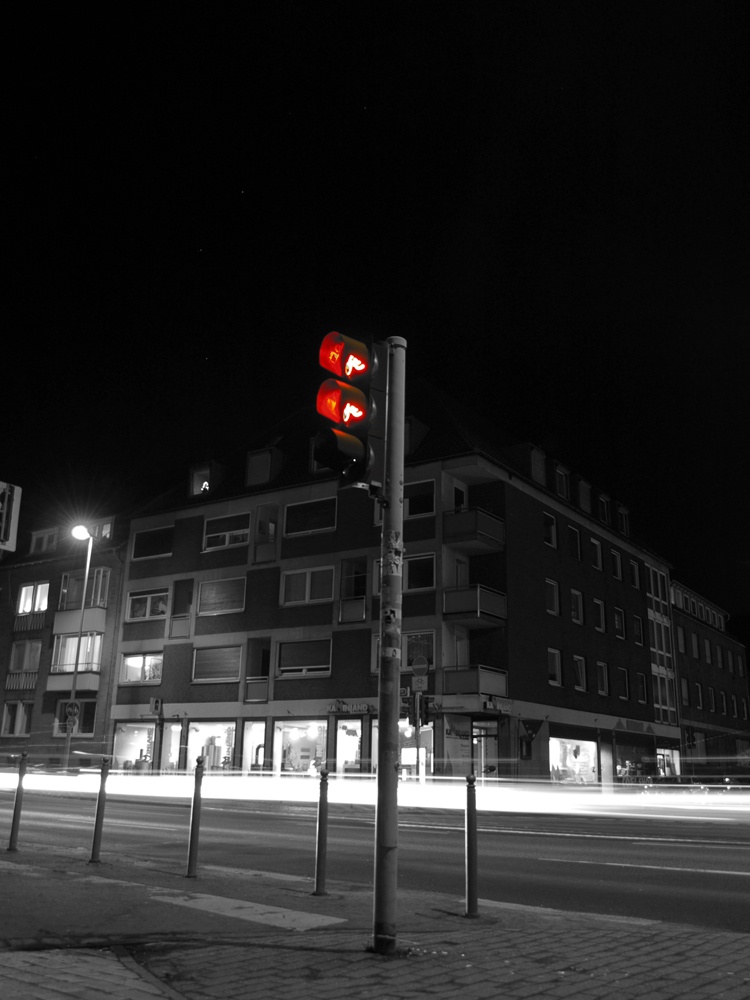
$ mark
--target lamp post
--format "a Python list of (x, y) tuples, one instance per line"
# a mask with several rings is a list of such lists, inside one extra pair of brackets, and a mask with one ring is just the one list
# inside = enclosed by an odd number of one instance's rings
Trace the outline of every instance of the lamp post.
[(85, 525), (78, 525), (72, 529), (71, 535), (78, 540), (88, 540), (86, 564), (81, 599), (81, 607), (73, 675), (72, 678), (70, 699), (67, 707), (66, 732), (63, 756), (63, 768), (68, 769), (72, 735), (77, 716), (76, 711), (77, 706), (76, 697), (77, 679), (82, 638), (84, 627), (85, 604), (92, 550), (93, 537)]

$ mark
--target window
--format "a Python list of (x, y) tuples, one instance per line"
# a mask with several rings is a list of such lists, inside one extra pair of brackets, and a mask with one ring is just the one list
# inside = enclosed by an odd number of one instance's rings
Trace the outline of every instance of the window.
[(605, 662), (599, 661), (597, 664), (597, 681), (598, 693), (601, 695), (609, 695), (609, 679), (608, 666)]
[(743, 658), (739, 653), (737, 657), (738, 675), (742, 678), (744, 675), (744, 665)]
[(572, 526), (568, 526), (568, 551), (570, 556), (575, 559), (580, 561), (581, 556), (580, 533), (578, 529)]
[(567, 500), (570, 494), (569, 481), (569, 472), (563, 467), (557, 464), (556, 469), (556, 488), (558, 495)]
[(711, 664), (712, 662), (711, 645), (709, 639), (704, 639), (704, 643), (705, 659), (707, 664)]
[[(674, 681), (660, 672), (653, 672), (652, 677), (653, 703), (655, 721), (673, 725), (677, 725), (677, 710), (674, 689)], [(640, 674), (639, 677), (639, 701), (641, 701), (640, 690)], [(646, 693), (644, 688), (643, 700), (645, 703)]]
[(727, 715), (727, 701), (726, 694), (723, 690), (720, 693), (721, 710), (721, 714)]
[[(96, 568), (90, 571), (86, 588), (85, 607), (106, 607), (110, 570), (102, 568)], [(59, 606), (59, 610), (72, 610), (81, 608), (82, 593), (84, 577), (84, 573), (71, 574), (65, 573), (62, 577)]]
[(66, 673), (75, 671), (76, 655), (78, 655), (78, 671), (99, 671), (101, 663), (101, 653), (102, 633), (89, 632), (83, 634), (80, 638), (80, 649), (78, 634), (64, 635), (55, 635), (54, 642), (51, 673)]
[(605, 607), (604, 602), (598, 599), (594, 599), (595, 619), (595, 629), (601, 632), (605, 632), (606, 628)]
[(629, 693), (629, 678), (627, 668), (623, 667), (618, 667), (619, 689), (619, 698), (623, 700), (628, 700), (630, 696)]
[(633, 630), (635, 643), (639, 645), (643, 645), (643, 623), (641, 617), (637, 616), (633, 616)]
[(606, 524), (611, 524), (610, 499), (605, 495), (600, 493), (598, 503), (599, 519)]
[(58, 528), (52, 528), (41, 531), (32, 531), (31, 546), (30, 550), (31, 554), (54, 551), (57, 543)]
[(578, 590), (571, 590), (571, 615), (572, 621), (579, 624), (583, 624), (584, 620), (583, 595)]
[[(408, 518), (435, 514), (435, 509), (435, 485), (434, 480), (404, 484), (404, 517)], [(378, 511), (382, 510), (378, 505)]]
[[(403, 562), (403, 592), (409, 592), (421, 590), (435, 589), (435, 559), (434, 552), (423, 556), (406, 557)], [(375, 560), (373, 567), (373, 591), (377, 594), (380, 590), (380, 560)]]
[(727, 664), (730, 675), (734, 673), (734, 665), (733, 654), (732, 650), (727, 649)]
[(96, 540), (104, 540), (112, 538), (113, 526), (113, 520), (110, 518), (93, 523), (87, 522), (87, 526), (92, 537)]
[(683, 627), (678, 625), (677, 628), (677, 637), (678, 651), (681, 653), (685, 653), (686, 649), (685, 644), (685, 635)]
[(585, 658), (583, 657), (574, 655), (573, 659), (574, 663), (574, 668), (575, 686), (576, 690), (585, 691), (587, 690), (587, 684)]
[(151, 530), (136, 532), (134, 538), (132, 560), (151, 558), (171, 555), (173, 546), (174, 526), (169, 526)]
[(682, 704), (687, 707), (690, 705), (689, 692), (689, 684), (688, 679), (683, 677), (681, 680), (681, 692)]
[(228, 646), (227, 647), (199, 648), (194, 650), (193, 677), (193, 682), (231, 682), (238, 681), (240, 677), (241, 646)]
[(738, 718), (738, 707), (736, 695), (732, 694), (731, 696), (732, 710), (732, 714), (734, 718)]
[(708, 689), (708, 693), (709, 711), (712, 713), (716, 711), (716, 706), (715, 691), (713, 687), (709, 686)]
[(299, 571), (282, 573), (281, 582), (281, 604), (286, 605), (333, 601), (334, 570), (332, 566)]
[(625, 618), (623, 610), (620, 608), (614, 607), (614, 627), (616, 636), (623, 639), (626, 637), (625, 626)]
[(198, 603), (198, 615), (215, 615), (244, 611), (246, 577), (212, 581), (203, 581), (200, 585)]
[(742, 697), (741, 701), (742, 705), (742, 716), (743, 720), (748, 720), (748, 702), (746, 698)]
[(543, 517), (544, 521), (544, 543), (555, 548), (557, 547), (557, 529), (556, 518), (552, 515), (544, 511)]
[(366, 594), (367, 566), (367, 556), (361, 556), (341, 560), (341, 576), (340, 587), (342, 599), (364, 598)]
[(602, 569), (602, 550), (601, 543), (597, 540), (591, 537), (592, 553), (592, 565), (594, 569), (601, 571)]
[(699, 652), (698, 637), (696, 633), (691, 633), (691, 639), (692, 655), (694, 659), (699, 659)]
[(621, 555), (619, 551), (615, 550), (611, 550), (612, 562), (612, 572), (615, 579), (622, 580), (622, 570)]
[(281, 676), (297, 676), (295, 677), (330, 675), (331, 665), (331, 639), (326, 639), (279, 643), (278, 652), (278, 671)]
[(618, 528), (621, 533), (626, 536), (629, 536), (629, 513), (627, 509), (621, 506), (618, 506)]
[(28, 614), (47, 610), (49, 590), (49, 582), (40, 582), (21, 586), (19, 596), (17, 614)]
[[(77, 736), (94, 736), (96, 709), (96, 701), (76, 699), (78, 707), (78, 715), (73, 724), (73, 734)], [(66, 736), (68, 718), (67, 708), (71, 701), (62, 701), (57, 703), (53, 733), (53, 737), (62, 737)]]
[(701, 620), (705, 620), (704, 606), (701, 602), (698, 605), (698, 615)]
[(629, 580), (632, 587), (636, 589), (640, 589), (640, 575), (639, 566), (637, 562), (633, 560), (629, 560)]
[(578, 485), (579, 503), (582, 509), (589, 513), (591, 512), (591, 488), (589, 483), (579, 478)]
[(24, 640), (13, 643), (11, 655), (10, 672), (33, 672), (38, 671), (42, 644), (41, 640)]
[(698, 710), (703, 708), (703, 704), (702, 687), (700, 683), (696, 682), (695, 684), (696, 698), (695, 706)]
[(204, 534), (203, 550), (206, 551), (218, 548), (249, 544), (249, 513), (241, 514), (206, 520)]
[(723, 654), (722, 647), (716, 643), (715, 649), (716, 655), (716, 664), (719, 669), (723, 669)]
[(168, 603), (168, 591), (164, 590), (134, 592), (128, 595), (128, 607), (127, 616), (129, 620), (155, 618), (166, 616)]
[(559, 596), (558, 585), (556, 581), (547, 578), (546, 583), (546, 608), (549, 614), (559, 615)]
[(0, 730), (0, 736), (29, 736), (31, 732), (31, 725), (33, 709), (33, 702), (11, 701), (4, 704), (2, 723)]
[(285, 535), (302, 534), (308, 534), (321, 531), (335, 530), (336, 524), (336, 496), (324, 499), (287, 505), (285, 509)]
[(561, 656), (560, 651), (556, 649), (548, 648), (548, 680), (550, 685), (558, 686), (562, 686), (562, 677)]
[(143, 654), (130, 654), (122, 656), (121, 683), (133, 683), (137, 684), (154, 683), (161, 683), (162, 677), (163, 653), (147, 653)]
[(638, 701), (641, 703), (647, 703), (647, 685), (646, 674), (639, 672), (637, 675), (637, 681)]
[[(425, 632), (403, 632), (401, 638), (401, 671), (411, 671), (416, 660), (426, 660), (429, 669), (434, 669), (434, 632), (429, 631)], [(379, 655), (380, 643), (378, 634), (373, 634), (372, 642), (371, 672), (377, 673), (379, 669)]]

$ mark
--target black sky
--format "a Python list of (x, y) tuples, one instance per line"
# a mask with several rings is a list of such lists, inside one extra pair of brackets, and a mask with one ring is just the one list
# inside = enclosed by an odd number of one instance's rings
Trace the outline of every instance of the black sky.
[(11, 315), (3, 350), (3, 390), (9, 400), (0, 478), (42, 486), (62, 504), (85, 493), (158, 479), (197, 457), (227, 453), (281, 411), (315, 396), (317, 343), (329, 329), (407, 338), (407, 375), (424, 375), (505, 430), (531, 440), (631, 505), (634, 528), (675, 563), (675, 574), (737, 615), (750, 612), (748, 504), (747, 297), (747, 15), (743, 3), (261, 3), (187, 16), (184, 8), (139, 6), (79, 21), (51, 12), (16, 26), (6, 199)]

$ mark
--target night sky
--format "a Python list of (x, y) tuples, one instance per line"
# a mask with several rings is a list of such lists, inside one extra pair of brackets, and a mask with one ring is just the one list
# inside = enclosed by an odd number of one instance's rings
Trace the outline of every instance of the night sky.
[(61, 510), (94, 500), (116, 510), (128, 492), (182, 473), (189, 461), (230, 452), (277, 418), (315, 400), (318, 343), (329, 329), (406, 337), (408, 377), (424, 377), (499, 429), (535, 443), (630, 506), (633, 530), (673, 562), (675, 575), (739, 617), (750, 612), (748, 333), (748, 12), (743, 3), (434, 2), (256, 3), (196, 15), (188, 6), (136, 6), (83, 19), (51, 8), (14, 27), (5, 237), (10, 308), (1, 352), (5, 411), (0, 477), (30, 489), (27, 518), (52, 502)]

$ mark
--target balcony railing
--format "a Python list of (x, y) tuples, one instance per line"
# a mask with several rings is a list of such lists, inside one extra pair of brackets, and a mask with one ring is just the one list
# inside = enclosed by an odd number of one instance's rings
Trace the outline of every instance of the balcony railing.
[(246, 680), (245, 702), (264, 703), (268, 701), (268, 677), (253, 677)]
[(463, 666), (443, 666), (443, 693), (448, 694), (474, 694), (489, 697), (507, 697), (508, 691), (508, 678), (507, 671), (480, 664)]
[(45, 627), (45, 618), (46, 616), (44, 611), (40, 611), (16, 615), (14, 621), (14, 631), (23, 631), (39, 629)]
[[(99, 666), (97, 664), (93, 670), (87, 664), (76, 673), (76, 692), (93, 691), (98, 691), (100, 684)], [(46, 691), (70, 691), (72, 686), (73, 669), (62, 672), (53, 667), (46, 681)]]
[(364, 597), (357, 597), (353, 598), (342, 598), (340, 603), (339, 620), (340, 623), (359, 621), (365, 620), (366, 616), (366, 606)]
[(443, 542), (467, 553), (477, 553), (501, 550), (505, 548), (505, 524), (504, 520), (480, 508), (467, 508), (443, 512)]
[(507, 598), (505, 594), (483, 585), (445, 589), (443, 596), (443, 612), (445, 616), (450, 616), (452, 620), (465, 622), (469, 627), (473, 624), (502, 624), (507, 617)]
[(32, 690), (35, 688), (38, 676), (38, 671), (23, 671), (10, 673), (6, 676), (5, 687), (5, 691), (16, 690)]

